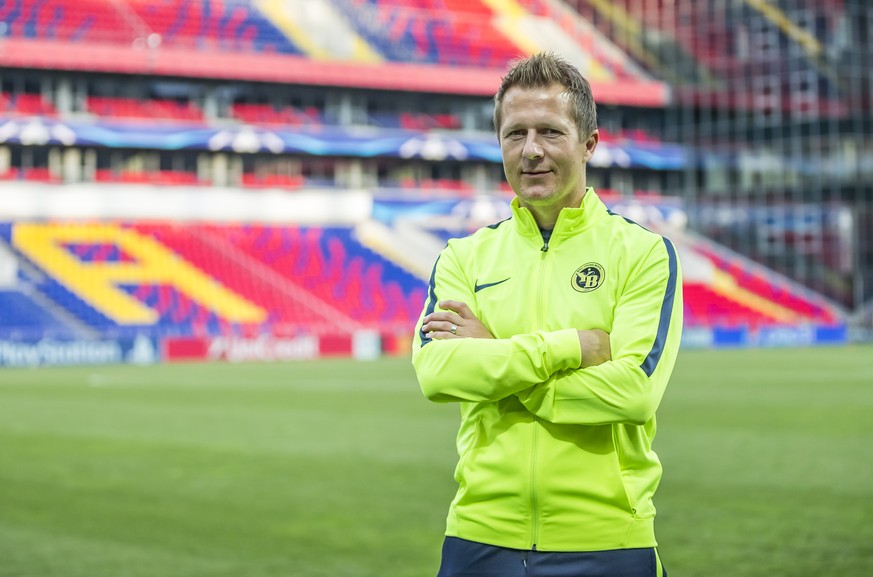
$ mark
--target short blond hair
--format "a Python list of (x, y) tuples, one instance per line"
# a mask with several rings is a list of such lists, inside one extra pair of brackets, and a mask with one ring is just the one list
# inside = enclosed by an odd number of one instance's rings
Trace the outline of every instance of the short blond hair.
[(587, 140), (597, 128), (597, 118), (596, 107), (590, 85), (578, 69), (564, 59), (551, 52), (542, 52), (513, 62), (494, 97), (494, 111), (493, 120), (495, 129), (499, 132), (501, 123), (502, 103), (505, 94), (510, 87), (517, 86), (525, 88), (546, 87), (556, 84), (564, 86), (572, 99), (572, 107), (574, 118), (579, 134), (580, 141)]

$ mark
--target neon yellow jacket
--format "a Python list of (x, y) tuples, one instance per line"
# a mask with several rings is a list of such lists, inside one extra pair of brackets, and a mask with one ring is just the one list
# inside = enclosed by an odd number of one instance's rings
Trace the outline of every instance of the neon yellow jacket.
[[(459, 402), (462, 419), (456, 443), (460, 458), (454, 474), (460, 487), (448, 513), (446, 535), (510, 548), (549, 551), (588, 551), (655, 546), (653, 496), (661, 477), (661, 465), (651, 446), (656, 430), (655, 415), (677, 356), (682, 325), (682, 285), (678, 258), (670, 241), (609, 211), (590, 187), (580, 208), (562, 210), (549, 242), (545, 243), (531, 212), (512, 201), (512, 218), (448, 243), (434, 266), (423, 316), (438, 309), (438, 300), (465, 301), (496, 339), (430, 339), (417, 325), (412, 360), (424, 395), (434, 402)], [(577, 329), (601, 329), (610, 334), (612, 361), (580, 370), (581, 360)]]

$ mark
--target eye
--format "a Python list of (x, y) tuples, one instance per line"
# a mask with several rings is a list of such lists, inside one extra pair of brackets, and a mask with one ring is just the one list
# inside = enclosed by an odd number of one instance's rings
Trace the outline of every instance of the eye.
[(558, 130), (553, 128), (544, 128), (540, 131), (544, 136), (548, 136), (551, 137), (560, 135), (562, 133)]
[(504, 134), (504, 138), (515, 139), (524, 138), (526, 134), (526, 131), (519, 129), (514, 129)]

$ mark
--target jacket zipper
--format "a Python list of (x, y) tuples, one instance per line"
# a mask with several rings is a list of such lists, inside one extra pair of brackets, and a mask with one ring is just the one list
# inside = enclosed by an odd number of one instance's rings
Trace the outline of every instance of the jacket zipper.
[[(541, 421), (539, 417), (534, 416), (534, 425), (532, 435), (530, 486), (531, 520), (532, 524), (531, 531), (531, 550), (537, 550), (539, 516), (536, 484), (537, 478), (538, 436), (538, 432)], [(541, 248), (541, 254), (538, 289), (537, 316), (537, 327), (543, 327), (543, 313), (544, 299), (543, 295), (545, 271), (545, 261), (549, 248), (549, 241), (544, 239), (544, 242)]]
[(536, 485), (537, 448), (539, 421), (539, 417), (534, 416), (534, 426), (532, 436), (532, 446), (531, 469), (530, 479), (531, 485), (531, 520), (532, 524), (531, 531), (531, 550), (537, 550), (538, 530), (539, 517), (538, 512), (538, 506), (536, 494)]

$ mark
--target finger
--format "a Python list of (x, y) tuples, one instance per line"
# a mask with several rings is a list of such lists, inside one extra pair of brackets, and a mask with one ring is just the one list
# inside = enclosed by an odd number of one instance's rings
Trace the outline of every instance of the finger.
[(435, 331), (428, 334), (432, 339), (439, 340), (445, 340), (463, 338), (458, 335), (452, 334), (451, 332), (445, 331)]
[(447, 300), (439, 302), (439, 306), (444, 309), (447, 309), (455, 312), (463, 319), (471, 319), (476, 318), (467, 304), (461, 301)]
[[(425, 332), (447, 332), (452, 334), (456, 334), (460, 326), (454, 321), (433, 321), (424, 324), (422, 328)], [(454, 326), (455, 331), (451, 331)]]
[(430, 314), (423, 318), (423, 322), (426, 323), (437, 321), (453, 322), (457, 324), (461, 319), (461, 317), (457, 313), (449, 311), (438, 311)]

